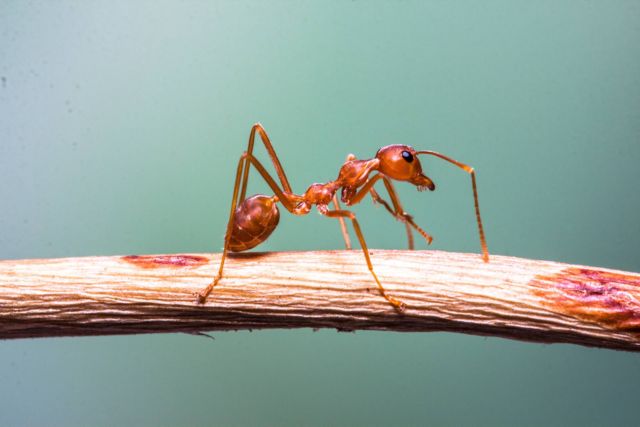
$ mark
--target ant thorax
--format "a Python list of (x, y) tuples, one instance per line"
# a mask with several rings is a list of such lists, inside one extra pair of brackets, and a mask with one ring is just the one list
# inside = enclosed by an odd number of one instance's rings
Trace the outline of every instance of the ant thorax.
[(351, 204), (351, 200), (356, 193), (359, 187), (365, 184), (368, 179), (371, 172), (378, 169), (380, 163), (379, 159), (375, 158), (374, 159), (364, 160), (356, 160), (358, 159), (347, 160), (342, 166), (336, 181), (342, 189), (341, 194), (341, 201), (349, 205)]
[(377, 158), (366, 160), (350, 160), (344, 163), (341, 168), (336, 182), (342, 187), (360, 187), (367, 181), (369, 174), (373, 171), (378, 169), (380, 162)]

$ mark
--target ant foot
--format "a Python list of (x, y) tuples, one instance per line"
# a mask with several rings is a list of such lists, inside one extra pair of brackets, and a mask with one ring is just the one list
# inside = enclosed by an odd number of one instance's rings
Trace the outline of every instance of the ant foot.
[(220, 278), (221, 277), (216, 277), (207, 287), (199, 291), (194, 293), (194, 295), (196, 298), (196, 303), (199, 304), (203, 305), (206, 301), (207, 298), (215, 286), (218, 282)]
[(404, 313), (407, 307), (405, 303), (399, 301), (395, 301), (394, 307), (400, 314)]
[(406, 304), (400, 301), (386, 295), (384, 295), (387, 300), (392, 304), (398, 313), (403, 313), (406, 309)]
[(206, 294), (202, 291), (197, 291), (199, 292), (194, 292), (193, 295), (196, 299), (196, 304), (201, 305), (203, 305), (206, 301), (208, 295)]

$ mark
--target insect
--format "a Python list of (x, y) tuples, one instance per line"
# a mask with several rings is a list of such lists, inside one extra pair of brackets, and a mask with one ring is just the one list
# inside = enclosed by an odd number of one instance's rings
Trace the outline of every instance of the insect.
[[(412, 230), (416, 231), (430, 244), (433, 238), (415, 223), (412, 216), (403, 210), (392, 180), (409, 182), (417, 187), (418, 191), (435, 190), (434, 182), (423, 173), (418, 155), (431, 155), (449, 162), (470, 174), (472, 183), (475, 211), (483, 259), (487, 263), (489, 256), (480, 214), (474, 168), (434, 151), (418, 151), (407, 145), (389, 145), (379, 149), (374, 158), (361, 160), (350, 154), (342, 166), (336, 179), (325, 183), (314, 183), (302, 194), (294, 193), (268, 136), (261, 124), (257, 123), (251, 129), (247, 150), (241, 156), (238, 162), (229, 219), (225, 236), (223, 252), (217, 274), (211, 283), (197, 294), (199, 303), (203, 303), (222, 278), (224, 265), (228, 252), (239, 252), (251, 249), (266, 240), (278, 225), (279, 219), (278, 203), (294, 215), (307, 215), (314, 205), (322, 215), (339, 220), (347, 249), (351, 246), (344, 219), (350, 219), (362, 249), (367, 266), (376, 283), (380, 293), (398, 312), (405, 309), (404, 303), (388, 295), (374, 270), (362, 231), (354, 213), (341, 207), (336, 194), (340, 190), (340, 200), (348, 206), (359, 204), (368, 193), (375, 202), (382, 204), (390, 214), (405, 224), (410, 250), (414, 245)], [(246, 193), (250, 166), (255, 168), (273, 191), (273, 196), (259, 194), (247, 198)], [(268, 173), (262, 164), (253, 154), (256, 132), (260, 137), (278, 175), (279, 183)], [(381, 197), (374, 187), (380, 180), (383, 184), (391, 200), (391, 205)], [(332, 202), (333, 208), (328, 207)]]

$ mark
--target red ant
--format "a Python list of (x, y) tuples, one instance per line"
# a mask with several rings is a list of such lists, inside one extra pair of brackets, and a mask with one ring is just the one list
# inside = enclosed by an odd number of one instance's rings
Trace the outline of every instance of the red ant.
[[(242, 154), (238, 163), (229, 219), (225, 236), (224, 248), (218, 272), (213, 281), (197, 294), (199, 302), (203, 303), (222, 277), (224, 264), (228, 251), (237, 252), (248, 250), (264, 242), (278, 225), (279, 220), (278, 201), (294, 215), (306, 215), (314, 204), (320, 213), (326, 216), (339, 219), (347, 248), (352, 248), (343, 218), (351, 219), (368, 267), (383, 297), (398, 310), (404, 310), (405, 304), (387, 295), (385, 290), (373, 269), (366, 243), (354, 213), (341, 208), (336, 195), (337, 190), (341, 190), (341, 200), (348, 206), (357, 204), (369, 193), (375, 202), (380, 203), (397, 219), (405, 223), (410, 249), (413, 249), (412, 228), (424, 237), (429, 245), (433, 238), (415, 223), (412, 216), (404, 211), (391, 180), (406, 181), (416, 186), (419, 191), (436, 189), (433, 181), (422, 173), (422, 168), (417, 156), (422, 154), (435, 156), (451, 163), (469, 173), (471, 177), (475, 209), (483, 260), (488, 263), (489, 256), (480, 215), (474, 168), (434, 151), (417, 151), (408, 145), (389, 145), (378, 150), (374, 158), (360, 161), (351, 153), (341, 168), (336, 180), (325, 183), (313, 183), (302, 196), (294, 193), (264, 128), (258, 123), (251, 128), (247, 150)], [(250, 165), (256, 169), (274, 192), (275, 196), (255, 195), (245, 199)], [(281, 188), (253, 154), (255, 135), (257, 131), (273, 163), (280, 181)], [(383, 183), (390, 197), (393, 208), (375, 191), (374, 186), (380, 179)], [(328, 208), (332, 201), (335, 209)]]

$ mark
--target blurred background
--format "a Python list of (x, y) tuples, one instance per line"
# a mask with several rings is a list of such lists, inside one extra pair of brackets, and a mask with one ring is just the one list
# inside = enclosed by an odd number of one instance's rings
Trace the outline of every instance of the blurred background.
[[(640, 271), (640, 171), (640, 3), (636, 1), (343, 2), (5, 1), (0, 6), (0, 259), (185, 252), (220, 252), (237, 160), (244, 149), (252, 122), (261, 121), (269, 133), (295, 191), (303, 192), (309, 184), (334, 179), (347, 154), (370, 158), (383, 145), (403, 143), (444, 153), (476, 167), (482, 212), (491, 253)], [(637, 425), (637, 405), (640, 392), (640, 355), (568, 345), (545, 345), (455, 334), (282, 330), (216, 333), (214, 341), (188, 334), (0, 341), (0, 426), (21, 426), (388, 425)], [(411, 185), (398, 185), (404, 206), (435, 238), (432, 249), (479, 252), (469, 175), (437, 159), (424, 158), (425, 169), (438, 186), (434, 193), (418, 193)], [(283, 212), (280, 226), (260, 251), (343, 248), (338, 224), (314, 213), (297, 218)], [(405, 228), (367, 200), (355, 208), (370, 248), (406, 248)], [(253, 173), (249, 193), (267, 190)], [(261, 145), (257, 156), (268, 159)]]

